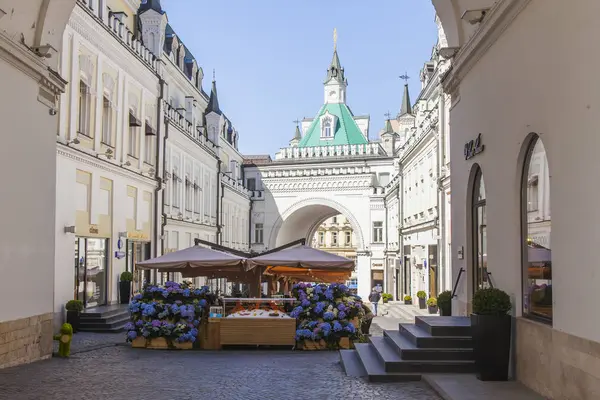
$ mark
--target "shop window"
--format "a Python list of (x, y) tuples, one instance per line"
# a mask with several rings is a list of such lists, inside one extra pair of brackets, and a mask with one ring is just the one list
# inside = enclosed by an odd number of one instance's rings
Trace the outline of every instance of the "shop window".
[(535, 136), (529, 144), (524, 165), (522, 181), (522, 201), (523, 273), (523, 315), (551, 323), (553, 317), (552, 286), (551, 242), (550, 185), (550, 178), (547, 158), (545, 148), (539, 137)]
[(472, 274), (474, 283), (473, 288), (475, 291), (479, 289), (490, 287), (489, 278), (487, 268), (487, 213), (485, 185), (481, 169), (476, 165), (476, 169), (473, 188), (472, 211), (473, 235), (473, 250), (472, 254), (473, 258), (473, 270)]

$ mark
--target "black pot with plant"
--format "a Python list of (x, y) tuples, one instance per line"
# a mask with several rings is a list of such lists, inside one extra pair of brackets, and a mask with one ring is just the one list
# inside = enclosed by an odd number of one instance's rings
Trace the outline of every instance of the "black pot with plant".
[(443, 291), (438, 295), (437, 300), (437, 304), (439, 309), (440, 315), (441, 316), (451, 316), (451, 300), (452, 296), (450, 291)]
[(436, 314), (438, 311), (438, 303), (436, 298), (434, 297), (432, 297), (427, 300), (427, 302), (428, 310), (429, 314)]
[(393, 295), (387, 293), (383, 293), (382, 296), (382, 300), (384, 304), (389, 302), (389, 301), (393, 299)]
[(365, 315), (361, 322), (361, 333), (364, 335), (369, 335), (370, 329), (371, 324), (373, 319), (373, 315), (371, 310), (368, 306), (363, 303), (362, 306)]
[(128, 271), (124, 271), (120, 277), (119, 287), (120, 299), (120, 304), (128, 304), (130, 300), (131, 294), (131, 285), (133, 278), (132, 273)]
[(509, 295), (500, 289), (490, 288), (477, 290), (473, 298), (473, 314), (471, 314), (471, 326), (473, 338), (473, 349), (477, 374), (477, 378), (483, 381), (508, 381), (510, 350), (512, 317), (508, 314), (512, 307)]
[(418, 299), (419, 303), (419, 308), (421, 309), (425, 309), (426, 307), (426, 299), (427, 295), (425, 291), (418, 291), (417, 294)]
[(65, 308), (67, 312), (66, 318), (66, 322), (70, 324), (73, 329), (74, 334), (79, 331), (80, 321), (80, 315), (84, 308), (82, 301), (78, 300), (71, 300), (66, 303)]
[(412, 305), (412, 297), (410, 295), (406, 295), (405, 297), (404, 295), (404, 304), (407, 305)]

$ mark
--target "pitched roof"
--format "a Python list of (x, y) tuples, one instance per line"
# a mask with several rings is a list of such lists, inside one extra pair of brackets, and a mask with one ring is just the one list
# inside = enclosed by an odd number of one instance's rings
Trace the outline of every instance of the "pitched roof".
[[(340, 103), (328, 104), (322, 106), (317, 116), (311, 124), (298, 146), (303, 147), (324, 146), (331, 145), (344, 145), (367, 144), (368, 140), (364, 136), (353, 118), (353, 114), (345, 104)], [(327, 112), (337, 117), (337, 122), (334, 131), (333, 139), (322, 140), (320, 129), (320, 117)]]
[(411, 105), (408, 84), (404, 84), (404, 90), (401, 108), (399, 116), (404, 116), (402, 115), (408, 114), (412, 115), (412, 107)]
[(142, 0), (138, 12), (138, 14), (142, 14), (144, 12), (151, 9), (161, 14), (165, 13), (161, 6), (160, 1), (161, 0)]
[(206, 114), (211, 113), (209, 112), (214, 112), (220, 115), (222, 113), (219, 107), (218, 97), (217, 94), (216, 82), (214, 79), (212, 82), (212, 88), (211, 90), (209, 102), (206, 110)]
[(326, 83), (333, 79), (339, 82), (344, 83), (345, 81), (345, 77), (344, 70), (341, 66), (337, 51), (335, 49), (331, 63), (328, 69), (327, 76), (325, 83)]

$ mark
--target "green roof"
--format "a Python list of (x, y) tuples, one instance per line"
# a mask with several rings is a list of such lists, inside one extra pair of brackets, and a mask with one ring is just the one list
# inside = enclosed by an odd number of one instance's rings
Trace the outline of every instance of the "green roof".
[[(347, 105), (342, 103), (337, 103), (333, 104), (324, 104), (297, 147), (310, 147), (334, 145), (344, 145), (367, 144), (368, 140), (364, 136), (353, 118), (353, 115)], [(333, 139), (329, 139), (321, 138), (320, 125), (320, 117), (327, 112), (337, 117), (336, 125), (334, 131)]]

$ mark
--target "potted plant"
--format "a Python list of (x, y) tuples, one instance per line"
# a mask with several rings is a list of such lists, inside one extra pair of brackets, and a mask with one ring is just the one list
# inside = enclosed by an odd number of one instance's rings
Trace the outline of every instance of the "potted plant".
[(473, 314), (471, 314), (471, 325), (473, 340), (473, 349), (478, 380), (486, 381), (508, 381), (512, 316), (508, 314), (512, 307), (509, 295), (500, 289), (493, 288), (479, 289), (473, 296)]
[(128, 304), (130, 300), (131, 294), (131, 283), (133, 279), (133, 275), (130, 271), (125, 271), (121, 274), (119, 283), (120, 303), (123, 304)]
[(407, 305), (412, 305), (412, 297), (410, 295), (406, 295), (405, 297), (404, 295), (404, 304)]
[(82, 301), (78, 300), (69, 300), (65, 306), (67, 313), (66, 320), (67, 318), (67, 323), (71, 325), (74, 333), (79, 330), (80, 322), (80, 315), (84, 308)]
[(418, 290), (417, 295), (419, 302), (419, 308), (421, 309), (425, 309), (426, 307), (426, 299), (427, 295), (425, 291), (419, 291)]
[(440, 316), (451, 316), (451, 300), (452, 296), (450, 291), (444, 291), (439, 294), (437, 298), (437, 304), (440, 312)]
[(365, 315), (362, 321), (361, 322), (361, 330), (362, 334), (367, 335), (369, 335), (370, 328), (374, 315), (373, 315), (371, 310), (368, 306), (363, 303), (362, 306)]
[(382, 296), (382, 300), (384, 304), (390, 302), (388, 301), (393, 300), (393, 295), (387, 293), (383, 293)]
[(436, 298), (434, 297), (430, 297), (427, 301), (428, 310), (429, 314), (436, 314), (438, 311), (438, 303)]

